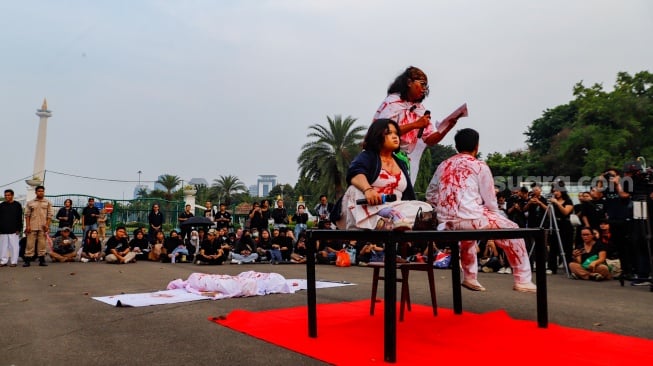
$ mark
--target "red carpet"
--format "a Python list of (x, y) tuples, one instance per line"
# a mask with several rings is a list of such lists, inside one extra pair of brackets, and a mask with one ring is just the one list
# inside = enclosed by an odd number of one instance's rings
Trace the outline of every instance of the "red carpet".
[[(397, 365), (410, 365), (431, 363), (446, 364), (453, 361), (457, 364), (499, 365), (526, 364), (580, 364), (589, 365), (650, 364), (653, 360), (653, 341), (638, 338), (564, 327), (552, 324), (546, 329), (538, 328), (535, 321), (514, 320), (502, 311), (480, 314), (466, 312), (456, 317), (450, 309), (438, 308), (438, 317), (433, 317), (429, 306), (413, 305), (412, 313), (407, 311), (405, 321), (397, 324)], [(318, 338), (309, 338), (307, 327), (307, 307), (300, 307), (259, 312), (235, 310), (224, 319), (209, 318), (211, 321), (252, 336), (325, 362), (340, 365), (383, 364), (383, 303), (378, 303), (375, 316), (369, 316), (369, 300), (344, 303), (318, 305)]]

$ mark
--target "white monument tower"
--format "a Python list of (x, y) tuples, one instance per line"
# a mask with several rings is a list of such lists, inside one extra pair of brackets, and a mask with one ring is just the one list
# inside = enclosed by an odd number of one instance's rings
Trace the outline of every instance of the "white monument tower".
[(44, 97), (44, 100), (41, 109), (37, 109), (36, 115), (40, 117), (34, 162), (34, 167), (32, 179), (25, 180), (28, 185), (27, 192), (27, 201), (31, 200), (35, 198), (34, 190), (36, 186), (43, 184), (45, 173), (45, 154), (46, 148), (47, 126), (48, 118), (52, 116), (51, 111), (47, 109), (47, 101)]

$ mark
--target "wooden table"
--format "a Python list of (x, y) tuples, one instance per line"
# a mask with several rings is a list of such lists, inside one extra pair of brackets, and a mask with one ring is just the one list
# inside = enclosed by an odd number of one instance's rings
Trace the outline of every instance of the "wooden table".
[[(355, 240), (359, 242), (366, 242), (385, 243), (385, 257), (384, 268), (385, 274), (384, 297), (384, 361), (396, 363), (396, 297), (396, 244), (403, 242), (433, 242), (442, 243), (451, 242), (456, 243), (463, 240), (478, 240), (522, 238), (535, 241), (536, 269), (536, 279), (537, 291), (536, 295), (538, 328), (546, 328), (548, 324), (548, 313), (546, 279), (546, 256), (545, 229), (536, 228), (530, 229), (519, 229), (458, 230), (448, 231), (388, 231), (380, 230), (376, 231), (360, 230), (307, 230), (307, 237), (307, 262), (306, 266), (307, 276), (308, 327), (309, 337), (317, 338), (316, 280), (315, 267), (316, 240)], [(452, 283), (454, 310), (454, 314), (462, 314), (462, 298), (460, 273), (459, 250), (454, 250), (457, 246), (452, 246)]]

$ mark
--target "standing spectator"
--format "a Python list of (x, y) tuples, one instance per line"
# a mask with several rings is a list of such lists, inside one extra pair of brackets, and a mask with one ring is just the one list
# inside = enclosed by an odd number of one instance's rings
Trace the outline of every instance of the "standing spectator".
[(511, 197), (507, 201), (507, 213), (509, 218), (514, 222), (521, 228), (526, 227), (526, 217), (524, 213), (525, 209), (524, 208), (528, 201), (528, 189), (525, 187), (517, 187), (512, 193)]
[(50, 252), (50, 256), (53, 262), (74, 262), (77, 253), (75, 245), (77, 239), (71, 237), (71, 229), (67, 227), (60, 229), (61, 235), (54, 239), (52, 251)]
[(566, 191), (564, 182), (560, 181), (552, 184), (552, 196), (549, 201), (554, 210), (559, 236), (561, 243), (558, 242), (558, 235), (552, 235), (549, 244), (548, 265), (548, 273), (556, 274), (558, 267), (558, 258), (562, 264), (563, 257), (560, 251), (561, 247), (564, 252), (564, 256), (567, 262), (571, 261), (571, 257), (573, 246), (573, 228), (570, 221), (570, 215), (573, 211), (573, 203)]
[(42, 186), (37, 186), (35, 189), (36, 198), (27, 202), (25, 210), (25, 222), (26, 226), (25, 231), (27, 238), (23, 267), (29, 267), (32, 260), (34, 259), (35, 249), (38, 252), (39, 266), (48, 266), (45, 262), (46, 248), (46, 242), (53, 214), (53, 207), (51, 202), (45, 198), (45, 188)]
[[(249, 214), (250, 224), (250, 230), (256, 229), (260, 232), (264, 229), (268, 229), (268, 218), (261, 207), (262, 203), (255, 202), (252, 209)], [(265, 212), (269, 215), (269, 209)]]
[(301, 233), (307, 230), (307, 224), (309, 217), (305, 210), (305, 206), (301, 204), (298, 205), (296, 213), (293, 216), (293, 220), (295, 223), (294, 234), (295, 238), (299, 238)]
[(227, 229), (230, 227), (231, 223), (231, 215), (226, 209), (226, 204), (224, 203), (220, 203), (219, 207), (219, 211), (215, 213), (215, 217), (216, 227), (218, 229), (223, 229), (223, 228)]
[(582, 202), (581, 213), (582, 224), (593, 229), (599, 229), (602, 221), (606, 219), (606, 215), (604, 207), (605, 203), (605, 198), (602, 191), (597, 187), (592, 187), (589, 192), (590, 199)]
[(106, 236), (106, 231), (108, 216), (107, 218), (106, 209), (102, 208), (99, 215), (97, 219), (98, 232), (99, 238), (102, 242), (105, 240)]
[(79, 220), (80, 216), (76, 209), (72, 208), (72, 200), (67, 198), (64, 202), (64, 207), (60, 208), (57, 213), (56, 217), (59, 222), (58, 226), (60, 229), (64, 227), (68, 227), (72, 229), (74, 226), (75, 222)]
[(460, 116), (442, 122), (447, 127), (441, 131), (436, 130), (432, 125), (430, 117), (422, 103), (429, 93), (428, 79), (425, 73), (419, 68), (410, 66), (397, 76), (387, 90), (387, 96), (381, 104), (373, 117), (373, 121), (381, 119), (390, 119), (396, 122), (399, 126), (401, 153), (407, 158), (403, 159), (409, 166), (411, 183), (415, 181), (417, 177), (421, 155), (426, 145), (434, 145), (441, 141), (444, 137), (455, 124)]
[(279, 199), (277, 202), (277, 207), (272, 210), (271, 216), (274, 222), (273, 228), (280, 228), (285, 227), (288, 222), (288, 216), (286, 208), (285, 209), (283, 200)]
[[(0, 203), (0, 267), (8, 265), (11, 267), (16, 267), (19, 254), (19, 236), (23, 229), (23, 213), (22, 206), (18, 202), (14, 200), (14, 191), (7, 188), (4, 192), (4, 201)], [(8, 257), (7, 250), (11, 250), (11, 258)]]
[(183, 212), (179, 215), (178, 220), (180, 228), (181, 233), (180, 234), (181, 240), (184, 241), (185, 240), (190, 236), (191, 226), (185, 226), (183, 225), (185, 221), (194, 216), (192, 212), (191, 211), (191, 205), (186, 204), (184, 212)]
[(82, 221), (83, 233), (82, 238), (86, 238), (87, 234), (89, 230), (98, 230), (97, 219), (99, 217), (100, 213), (99, 209), (95, 205), (95, 201), (93, 197), (88, 198), (88, 202), (87, 206), (83, 209), (82, 214)]
[(128, 235), (125, 226), (120, 226), (115, 229), (115, 234), (107, 240), (105, 251), (106, 254), (105, 259), (107, 263), (123, 264), (132, 262), (133, 264), (135, 261), (136, 253), (131, 252), (128, 241)]
[(618, 246), (618, 250), (622, 271), (622, 277), (629, 279), (634, 279), (635, 271), (635, 251), (633, 247), (631, 222), (632, 217), (631, 198), (630, 194), (626, 188), (622, 184), (622, 180), (620, 170), (613, 168), (608, 168), (597, 183), (597, 187), (601, 189), (604, 197), (603, 205), (610, 227), (612, 238)]
[[(461, 230), (518, 228), (516, 224), (499, 213), (492, 174), (487, 164), (477, 159), (479, 144), (479, 135), (477, 131), (467, 128), (458, 131), (455, 136), (456, 149), (458, 153), (440, 164), (431, 181), (426, 194), (427, 201), (434, 205), (438, 221), (448, 229)], [(523, 239), (496, 239), (494, 243), (504, 250), (511, 267), (514, 279), (513, 290), (521, 292), (536, 292), (536, 286), (532, 282), (532, 274), (527, 251)], [(477, 280), (478, 266), (476, 241), (460, 241), (460, 248), (464, 279), (461, 286), (476, 291), (486, 290)]]
[(213, 225), (211, 226), (215, 226), (215, 218), (216, 210), (210, 205), (212, 205), (211, 201), (206, 201), (205, 204), (204, 217), (206, 217), (208, 218), (212, 221)]
[(333, 203), (329, 203), (326, 195), (322, 195), (319, 197), (320, 201), (315, 207), (314, 210), (317, 216), (314, 225), (319, 227), (319, 223), (322, 222), (329, 221), (330, 212), (332, 211), (333, 207)]
[(160, 211), (159, 205), (156, 203), (152, 205), (152, 208), (148, 216), (149, 229), (148, 236), (151, 243), (156, 239), (156, 234), (158, 231), (162, 231), (162, 226), (164, 219), (163, 215)]

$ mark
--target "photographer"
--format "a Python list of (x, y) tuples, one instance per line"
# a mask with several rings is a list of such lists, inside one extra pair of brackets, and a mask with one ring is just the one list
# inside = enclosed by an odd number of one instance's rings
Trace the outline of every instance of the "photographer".
[(533, 184), (529, 197), (524, 209), (528, 213), (527, 222), (527, 226), (530, 228), (536, 228), (540, 226), (542, 222), (543, 217), (547, 207), (547, 201), (541, 194), (541, 188), (537, 184)]
[[(633, 279), (632, 285), (651, 285), (650, 240), (649, 235), (651, 232), (650, 220), (651, 208), (653, 208), (653, 171), (650, 169), (645, 169), (639, 160), (643, 158), (638, 158), (638, 160), (627, 163), (624, 167), (624, 186), (627, 192), (631, 192), (631, 197), (633, 209), (632, 213), (633, 217), (631, 229), (632, 237), (631, 243), (632, 257), (632, 266), (637, 277)], [(632, 190), (629, 189), (630, 185), (632, 181)]]
[(601, 176), (597, 183), (597, 188), (603, 191), (604, 201), (604, 208), (608, 221), (610, 225), (612, 238), (618, 246), (618, 253), (621, 264), (622, 271), (622, 276), (627, 279), (633, 279), (634, 269), (632, 235), (632, 219), (631, 196), (629, 192), (633, 187), (623, 187), (621, 175), (618, 169), (614, 168), (608, 168)]
[(557, 243), (558, 236), (553, 236), (549, 246), (548, 267), (552, 274), (556, 274), (558, 266), (558, 257), (560, 257), (560, 263), (563, 259), (560, 252), (560, 248), (562, 247), (566, 261), (570, 262), (572, 258), (573, 240), (573, 228), (570, 221), (570, 216), (573, 211), (573, 203), (567, 192), (563, 180), (552, 184), (552, 196), (549, 201), (553, 208), (558, 229), (561, 243)]
[(510, 219), (517, 224), (521, 228), (526, 227), (526, 222), (525, 207), (528, 202), (528, 190), (525, 186), (520, 188), (517, 188), (512, 191), (512, 194), (507, 201), (507, 214)]

